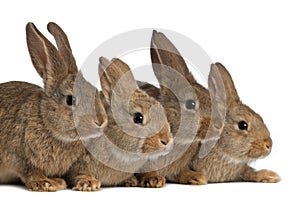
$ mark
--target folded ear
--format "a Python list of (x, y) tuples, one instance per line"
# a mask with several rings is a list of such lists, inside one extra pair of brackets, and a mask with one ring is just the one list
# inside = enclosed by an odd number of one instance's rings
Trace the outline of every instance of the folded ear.
[(68, 68), (69, 73), (77, 73), (78, 71), (75, 59), (72, 53), (72, 51), (67, 37), (63, 30), (55, 23), (54, 22), (50, 22), (47, 26), (48, 31), (54, 36), (58, 49), (58, 51), (60, 54), (63, 60)]
[(240, 100), (235, 87), (232, 79), (229, 73), (224, 66), (221, 63), (211, 64), (211, 70), (209, 76), (208, 85), (210, 93), (212, 98), (212, 102), (214, 103), (218, 110), (222, 110), (224, 112), (229, 109), (235, 104), (240, 102)]
[(99, 62), (99, 70), (100, 82), (103, 94), (105, 97), (108, 103), (110, 103), (112, 94), (113, 93), (121, 97), (124, 96), (128, 96), (127, 92), (132, 91), (133, 91), (139, 88), (128, 65), (119, 59), (115, 58), (111, 62), (107, 59), (103, 57), (100, 57)]
[(190, 72), (183, 58), (180, 53), (177, 49), (166, 36), (162, 33), (154, 30), (152, 35), (151, 44), (151, 58), (154, 72), (160, 84), (161, 83), (166, 82), (165, 79), (170, 79), (166, 73), (168, 70), (164, 70), (164, 65), (171, 68), (176, 71), (185, 78), (188, 82), (193, 83), (197, 82), (196, 81), (193, 76)]
[(57, 50), (44, 36), (35, 26), (33, 23), (28, 23), (26, 27), (27, 44), (30, 56), (33, 64), (36, 70), (43, 79), (45, 87), (45, 92), (50, 95), (52, 93), (57, 89), (58, 85), (64, 77), (68, 74), (68, 70), (64, 64)]

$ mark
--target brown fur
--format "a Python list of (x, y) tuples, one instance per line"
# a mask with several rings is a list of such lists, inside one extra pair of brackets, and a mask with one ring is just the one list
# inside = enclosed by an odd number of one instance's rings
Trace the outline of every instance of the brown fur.
[[(21, 82), (11, 82), (0, 84), (0, 108), (5, 108), (5, 110), (1, 109), (0, 126), (0, 177), (1, 183), (9, 183), (20, 177), (30, 191), (54, 191), (67, 188), (64, 180), (55, 178), (63, 175), (80, 156), (84, 153), (85, 149), (79, 138), (87, 139), (101, 132), (106, 125), (107, 117), (96, 88), (85, 81), (82, 75), (77, 75), (77, 69), (75, 61), (72, 55), (66, 35), (55, 23), (48, 23), (48, 29), (55, 38), (58, 45), (58, 50), (40, 33), (32, 23), (28, 23), (26, 27), (28, 49), (34, 66), (39, 74), (44, 79), (44, 88), (29, 83)], [(92, 105), (80, 105), (80, 102), (74, 107), (67, 105), (66, 100), (67, 95), (81, 96), (73, 93), (73, 88), (76, 76), (78, 81), (82, 87), (87, 93), (83, 94), (87, 99), (93, 97), (95, 98), (97, 103)], [(97, 116), (86, 114), (79, 116), (73, 117), (73, 110), (79, 113), (84, 106), (87, 111), (90, 107), (96, 107), (97, 112)], [(81, 135), (77, 133), (74, 120), (78, 122), (79, 127), (86, 131)], [(80, 100), (85, 103), (85, 98)], [(69, 55), (65, 56), (67, 50)]]
[[(188, 150), (184, 152), (183, 156), (165, 168), (160, 170), (158, 174), (151, 174), (154, 180), (159, 176), (165, 176), (168, 181), (185, 184), (205, 184), (209, 182), (244, 181), (271, 182), (276, 182), (280, 180), (279, 176), (274, 172), (266, 170), (256, 171), (247, 165), (249, 162), (267, 155), (271, 151), (272, 141), (270, 138), (269, 133), (261, 117), (240, 101), (229, 73), (221, 64), (212, 65), (212, 68), (209, 79), (209, 91), (196, 82), (176, 47), (161, 33), (154, 31), (151, 44), (151, 56), (153, 64), (153, 68), (156, 76), (161, 85), (160, 90), (149, 84), (140, 83), (141, 88), (145, 90), (148, 94), (158, 99), (162, 104), (166, 110), (171, 127), (171, 132), (176, 134), (178, 128), (180, 116), (180, 110), (177, 97), (185, 97), (187, 93), (185, 89), (181, 92), (181, 82), (175, 79), (168, 71), (162, 70), (161, 64), (168, 66), (180, 73), (192, 86), (197, 96), (196, 100), (200, 105), (197, 111), (199, 112), (201, 117), (199, 121), (197, 136), (192, 143)], [(130, 179), (127, 186), (133, 186), (152, 187), (151, 184), (143, 183), (143, 177), (147, 177), (148, 181), (151, 173), (146, 174), (141, 174), (137, 176), (140, 183), (131, 185)], [(247, 132), (238, 130), (237, 122), (244, 120), (249, 124), (249, 129)], [(207, 156), (199, 155), (200, 148), (210, 147), (214, 146), (211, 152)], [(163, 86), (167, 83), (174, 90), (179, 90), (179, 94), (176, 98), (169, 89)], [(214, 147), (215, 139), (219, 139)], [(225, 113), (225, 118), (220, 114)], [(227, 102), (225, 108), (223, 102)], [(174, 142), (176, 145), (176, 137)]]
[[(175, 156), (181, 154), (174, 162), (170, 163), (165, 167), (158, 170), (158, 174), (149, 173), (137, 175), (141, 181), (145, 175), (148, 181), (152, 181), (150, 177), (154, 180), (158, 179), (158, 176), (166, 177), (168, 181), (186, 184), (203, 184), (203, 182), (200, 178), (204, 176), (200, 173), (190, 171), (189, 165), (193, 157), (198, 151), (201, 139), (205, 137), (207, 131), (203, 131), (203, 124), (209, 125), (210, 111), (210, 100), (208, 91), (196, 82), (194, 78), (187, 68), (186, 64), (173, 44), (168, 41), (163, 34), (154, 31), (152, 36), (151, 47), (151, 57), (155, 74), (161, 86), (160, 92), (157, 88), (148, 84), (139, 83), (140, 87), (150, 95), (158, 99), (166, 110), (168, 120), (171, 127), (171, 131), (174, 135), (174, 148), (178, 152)], [(176, 132), (177, 134), (181, 122), (180, 120), (181, 116), (186, 118), (184, 127), (185, 137), (176, 139)], [(185, 106), (185, 102), (190, 99), (194, 100), (196, 104), (196, 110), (188, 110)], [(189, 128), (195, 123), (197, 124), (197, 128), (194, 133)], [(152, 187), (152, 185), (147, 183), (142, 183), (138, 186), (145, 187)], [(191, 88), (184, 87), (185, 83), (187, 79), (187, 84), (191, 85)], [(125, 184), (128, 186), (136, 186), (129, 183)], [(195, 134), (195, 138), (191, 138), (192, 133)], [(162, 65), (168, 66), (170, 68), (163, 68)], [(169, 88), (163, 86), (167, 84)], [(178, 78), (171, 75), (175, 74)], [(174, 91), (178, 94), (175, 94), (171, 91)]]
[[(208, 182), (248, 181), (259, 182), (278, 182), (281, 178), (274, 172), (266, 170), (256, 171), (249, 166), (248, 165), (250, 162), (266, 156), (271, 152), (272, 142), (269, 132), (261, 117), (251, 109), (240, 101), (231, 77), (229, 73), (224, 66), (219, 63), (211, 66), (211, 71), (209, 77), (209, 86), (212, 96), (212, 100), (216, 102), (217, 109), (222, 110), (226, 110), (226, 114), (223, 129), (219, 139), (209, 154), (202, 158), (198, 156), (195, 156), (191, 165), (193, 169), (202, 173)], [(248, 125), (248, 130), (240, 130), (238, 126), (238, 122), (243, 120), (246, 121)], [(221, 95), (226, 95), (226, 105), (219, 102)]]
[[(119, 59), (115, 59), (111, 62), (102, 57), (100, 60), (99, 71), (100, 79), (102, 90), (103, 100), (106, 99), (107, 103), (105, 107), (108, 114), (108, 125), (104, 132), (103, 136), (93, 141), (89, 150), (71, 169), (68, 174), (68, 178), (74, 190), (87, 191), (97, 191), (100, 187), (95, 187), (95, 184), (105, 186), (115, 186), (120, 184), (132, 176), (134, 172), (138, 170), (147, 160), (147, 156), (136, 157), (137, 161), (133, 161), (125, 156), (119, 156), (116, 147), (128, 152), (137, 153), (158, 153), (164, 149), (168, 148), (172, 142), (172, 136), (168, 122), (163, 113), (156, 119), (150, 117), (150, 109), (160, 105), (156, 100), (148, 95), (143, 91), (139, 89), (128, 66)], [(163, 122), (162, 128), (157, 130), (148, 137), (139, 137), (140, 133), (146, 130), (152, 131), (153, 125), (158, 125), (158, 122)], [(137, 112), (143, 113), (144, 119), (143, 124), (137, 124), (133, 123), (133, 115)], [(118, 103), (113, 103), (113, 95), (116, 95), (115, 100)], [(110, 142), (116, 146), (114, 148), (109, 145)], [(124, 82), (117, 83), (122, 77)], [(123, 100), (129, 97), (129, 102)], [(126, 109), (127, 103), (129, 103), (128, 111)], [(129, 135), (128, 130), (135, 135)], [(120, 88), (115, 87), (118, 83)], [(117, 113), (112, 112), (116, 109)], [(102, 152), (106, 152), (104, 156)]]

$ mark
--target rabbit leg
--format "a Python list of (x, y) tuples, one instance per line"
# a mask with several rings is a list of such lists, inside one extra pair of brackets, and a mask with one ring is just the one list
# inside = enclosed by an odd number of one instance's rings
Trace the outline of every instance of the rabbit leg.
[(207, 181), (204, 175), (200, 172), (198, 172), (190, 170), (186, 170), (182, 172), (181, 172), (178, 177), (178, 181), (180, 184), (184, 184), (199, 185), (203, 185), (207, 184)]
[(73, 190), (82, 191), (98, 191), (100, 190), (101, 182), (94, 177), (95, 176), (83, 175), (79, 175), (75, 178), (74, 183), (75, 183), (73, 188), (72, 188)]
[(166, 182), (166, 181), (165, 177), (159, 175), (158, 172), (150, 172), (148, 173), (139, 174), (138, 176), (139, 184), (140, 187), (151, 188), (160, 188), (164, 186)]
[(279, 175), (277, 173), (270, 170), (265, 170), (267, 169), (257, 171), (254, 169), (250, 167), (248, 167), (245, 172), (245, 173), (242, 177), (242, 178), (244, 181), (253, 182), (271, 183), (275, 183), (280, 181), (281, 179)]
[(23, 162), (23, 164), (19, 165), (17, 169), (14, 169), (16, 173), (21, 180), (30, 191), (47, 192), (52, 192), (65, 189), (67, 188), (67, 185), (65, 180), (60, 178), (48, 178), (48, 177), (44, 175), (43, 171), (42, 171), (31, 165), (28, 165), (28, 162)]
[(138, 187), (139, 185), (139, 181), (137, 177), (135, 176), (133, 176), (128, 179), (124, 181), (123, 185), (126, 187)]
[(64, 179), (56, 178), (49, 178), (45, 176), (41, 175), (37, 175), (33, 176), (29, 176), (31, 177), (25, 182), (26, 187), (31, 191), (48, 192), (52, 192), (65, 189), (67, 188), (67, 185)]

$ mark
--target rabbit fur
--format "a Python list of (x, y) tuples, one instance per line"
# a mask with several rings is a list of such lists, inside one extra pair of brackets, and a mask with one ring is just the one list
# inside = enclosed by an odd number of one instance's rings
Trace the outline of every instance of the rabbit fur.
[[(160, 84), (160, 89), (149, 84), (140, 82), (139, 86), (152, 96), (159, 100), (166, 110), (168, 120), (171, 127), (171, 131), (174, 135), (174, 144), (176, 144), (176, 134), (177, 130), (180, 125), (180, 116), (184, 111), (184, 105), (179, 106), (180, 104), (192, 99), (195, 103), (194, 112), (199, 112), (199, 123), (196, 136), (191, 143), (189, 148), (184, 152), (180, 158), (166, 167), (151, 173), (137, 174), (132, 179), (139, 179), (133, 183), (130, 178), (124, 185), (129, 186), (156, 187), (155, 182), (166, 177), (169, 182), (188, 184), (202, 185), (211, 182), (243, 181), (266, 182), (277, 182), (281, 179), (274, 171), (264, 170), (257, 171), (249, 166), (248, 164), (253, 161), (266, 156), (270, 153), (272, 146), (272, 141), (268, 130), (261, 117), (250, 108), (241, 102), (239, 98), (232, 79), (229, 73), (221, 63), (212, 64), (209, 76), (209, 90), (197, 83), (179, 52), (163, 33), (153, 31), (151, 43), (151, 57), (155, 74)], [(186, 89), (181, 86), (182, 83), (176, 79), (171, 75), (170, 70), (174, 70), (188, 81), (196, 95), (193, 99), (187, 94)], [(244, 122), (248, 125), (246, 130), (239, 130), (239, 122)], [(205, 149), (211, 150), (208, 154)], [(189, 130), (185, 134), (190, 135)]]
[[(157, 101), (138, 88), (138, 86), (132, 74), (128, 65), (119, 59), (114, 59), (110, 62), (105, 57), (100, 57), (99, 71), (100, 81), (102, 90), (101, 94), (108, 117), (108, 125), (102, 137), (97, 138), (91, 143), (91, 147), (82, 158), (77, 161), (70, 170), (67, 176), (69, 181), (73, 186), (73, 190), (86, 191), (96, 191), (100, 189), (100, 185), (105, 186), (114, 186), (119, 185), (132, 176), (148, 159), (155, 158), (155, 154), (161, 155), (172, 146), (172, 136), (164, 111), (158, 115), (159, 109), (151, 113), (151, 109), (156, 106), (162, 111), (164, 110)], [(133, 119), (136, 113), (142, 114), (144, 122), (139, 123), (134, 123)], [(151, 133), (149, 136), (140, 137), (145, 130)], [(157, 129), (152, 129), (158, 125)], [(125, 108), (128, 104), (128, 109)]]
[[(37, 29), (33, 23), (28, 23), (26, 27), (27, 44), (32, 62), (36, 70), (43, 80), (44, 84), (43, 88), (30, 83), (14, 81), (0, 84), (0, 183), (10, 183), (20, 179), (30, 191), (55, 191), (66, 188), (66, 182), (60, 178), (56, 178), (65, 174), (75, 161), (85, 152), (85, 148), (81, 141), (96, 137), (101, 134), (107, 123), (107, 116), (96, 88), (86, 81), (78, 70), (66, 35), (57, 24), (50, 22), (47, 27), (49, 31), (54, 37), (57, 43), (58, 49)], [(75, 79), (78, 84), (82, 94), (74, 92)], [(90, 111), (93, 107), (95, 114), (82, 111)], [(85, 103), (93, 99), (92, 105)], [(81, 130), (80, 135), (77, 131), (77, 128)], [(75, 112), (76, 116), (72, 114)]]

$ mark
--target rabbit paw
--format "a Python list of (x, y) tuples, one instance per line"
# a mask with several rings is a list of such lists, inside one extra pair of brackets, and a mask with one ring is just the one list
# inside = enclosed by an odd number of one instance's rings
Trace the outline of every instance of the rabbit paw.
[(179, 180), (179, 183), (183, 184), (198, 185), (206, 185), (207, 183), (207, 181), (204, 175), (200, 172), (191, 171), (187, 171), (183, 173), (182, 173)]
[(275, 183), (280, 181), (281, 180), (280, 176), (276, 173), (272, 171), (268, 170), (262, 170), (255, 172), (256, 174), (256, 180), (255, 180), (256, 182), (269, 183)]
[(145, 176), (141, 178), (140, 186), (142, 187), (149, 188), (160, 188), (164, 186), (166, 182), (166, 181), (165, 177), (158, 175), (151, 175), (153, 176), (149, 175), (151, 176)]
[(51, 179), (43, 176), (38, 178), (33, 178), (33, 180), (31, 180), (26, 184), (28, 188), (30, 191), (47, 192), (54, 192), (60, 190), (66, 189), (67, 187), (65, 180), (59, 178), (55, 178)]
[(72, 188), (73, 190), (82, 191), (99, 191), (100, 189), (101, 184), (100, 181), (95, 178), (91, 176), (81, 175), (76, 178), (76, 185)]
[(132, 176), (132, 177), (128, 179), (124, 182), (124, 186), (127, 187), (138, 187), (139, 186), (139, 182), (137, 178), (134, 176)]

